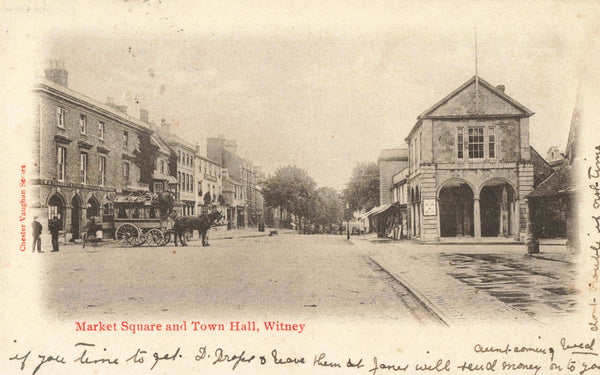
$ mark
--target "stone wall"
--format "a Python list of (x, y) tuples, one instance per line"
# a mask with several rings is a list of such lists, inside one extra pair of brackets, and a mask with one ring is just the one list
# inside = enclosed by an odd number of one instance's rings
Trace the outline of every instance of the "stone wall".
[[(462, 126), (464, 129), (465, 145), (468, 138), (468, 134), (467, 127), (475, 126), (479, 126), (487, 128), (494, 127), (496, 140), (496, 160), (500, 162), (517, 162), (520, 158), (520, 144), (519, 140), (520, 132), (520, 126), (519, 119), (491, 119), (489, 120), (435, 120), (433, 123), (433, 148), (434, 162), (441, 163), (468, 162), (468, 149), (464, 148), (464, 156), (462, 160), (457, 158), (457, 127)], [(487, 144), (488, 140), (486, 135), (485, 140), (485, 159), (488, 159)]]

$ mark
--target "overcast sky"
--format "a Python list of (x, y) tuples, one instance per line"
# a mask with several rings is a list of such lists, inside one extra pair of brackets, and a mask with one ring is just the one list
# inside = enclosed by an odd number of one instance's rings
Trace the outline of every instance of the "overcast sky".
[(370, 8), (330, 7), (311, 11), (305, 16), (295, 16), (294, 9), (286, 8), (289, 18), (267, 12), (245, 23), (239, 18), (217, 13), (204, 24), (183, 17), (177, 21), (168, 21), (171, 31), (159, 34), (143, 28), (135, 33), (60, 32), (51, 34), (42, 55), (47, 58), (64, 58), (71, 88), (103, 102), (110, 95), (119, 104), (126, 104), (130, 115), (138, 117), (140, 108), (149, 109), (151, 120), (158, 123), (163, 118), (175, 124), (173, 132), (194, 143), (198, 141), (205, 153), (205, 138), (221, 135), (237, 140), (239, 153), (270, 173), (281, 165), (294, 164), (306, 169), (319, 185), (343, 188), (356, 162), (375, 161), (381, 149), (400, 146), (419, 115), (475, 74), (474, 28), (478, 34), (479, 75), (493, 85), (505, 84), (507, 94), (536, 113), (530, 120), (531, 143), (544, 157), (549, 146), (565, 147), (581, 69), (581, 57), (586, 41), (586, 15), (578, 8), (555, 2), (556, 7), (503, 7), (498, 4), (455, 6), (432, 2), (422, 6), (408, 2), (392, 7), (375, 1)]

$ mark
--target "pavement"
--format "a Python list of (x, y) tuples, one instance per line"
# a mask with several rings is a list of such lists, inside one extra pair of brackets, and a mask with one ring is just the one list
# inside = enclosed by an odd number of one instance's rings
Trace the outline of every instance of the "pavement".
[[(277, 235), (296, 234), (297, 230), (274, 228), (265, 228), (265, 232), (260, 232), (255, 228), (244, 228), (227, 230), (226, 226), (219, 226), (213, 227), (208, 231), (208, 240), (226, 240), (261, 237), (268, 237), (272, 231), (277, 231)], [(82, 248), (82, 240), (78, 239), (73, 242), (60, 242), (59, 247), (60, 251), (65, 251), (72, 252)], [(116, 241), (111, 239), (86, 244), (86, 249), (91, 249), (105, 247), (120, 247)], [(42, 252), (51, 252), (52, 248), (50, 239), (42, 238)], [(194, 235), (190, 242), (193, 244), (200, 239), (197, 231), (194, 231)]]
[(546, 318), (567, 315), (576, 311), (577, 292), (573, 286), (576, 275), (576, 255), (569, 252), (564, 244), (559, 242), (542, 243), (539, 254), (527, 257), (525, 245), (515, 243), (446, 243), (431, 245), (409, 240), (397, 241), (383, 241), (371, 235), (361, 235), (350, 239), (354, 244), (365, 248), (372, 260), (415, 295), (447, 325), (458, 325), (481, 321), (498, 322), (514, 321), (519, 323), (530, 322), (543, 323)]

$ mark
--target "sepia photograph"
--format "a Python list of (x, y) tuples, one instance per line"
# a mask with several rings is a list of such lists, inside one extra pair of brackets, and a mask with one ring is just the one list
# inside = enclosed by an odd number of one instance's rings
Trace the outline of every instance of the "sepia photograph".
[[(279, 4), (206, 6), (155, 1), (89, 2), (89, 9), (73, 10), (65, 2), (6, 5), (2, 11), (7, 27), (2, 57), (13, 75), (4, 82), (14, 134), (4, 140), (3, 222), (11, 228), (2, 255), (2, 283), (8, 308), (0, 326), (5, 328), (1, 366), (7, 374), (102, 373), (228, 373), (237, 369), (245, 373), (470, 373), (532, 374), (591, 373), (598, 370), (596, 299), (600, 253), (598, 221), (600, 164), (595, 104), (598, 5), (593, 2), (423, 2), (323, 4), (305, 7), (285, 2)], [(62, 21), (54, 25), (46, 18), (52, 14)]]

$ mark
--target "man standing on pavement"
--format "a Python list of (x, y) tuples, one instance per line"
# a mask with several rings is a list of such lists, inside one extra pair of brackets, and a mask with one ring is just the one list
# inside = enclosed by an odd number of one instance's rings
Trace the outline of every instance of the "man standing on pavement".
[(33, 236), (33, 252), (35, 252), (37, 245), (37, 250), (40, 254), (41, 252), (41, 239), (40, 237), (43, 229), (41, 224), (38, 220), (38, 216), (34, 216), (34, 220), (32, 224)]
[(49, 228), (51, 233), (52, 243), (53, 248), (52, 252), (56, 252), (59, 251), (58, 237), (60, 228), (60, 224), (56, 215), (52, 219), (49, 224)]

